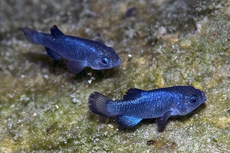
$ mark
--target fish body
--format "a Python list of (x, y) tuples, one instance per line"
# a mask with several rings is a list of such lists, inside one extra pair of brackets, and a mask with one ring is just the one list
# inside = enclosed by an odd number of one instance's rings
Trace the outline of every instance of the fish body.
[(44, 46), (49, 56), (50, 56), (55, 60), (59, 60), (63, 58), (69, 60), (67, 66), (70, 71), (74, 73), (78, 73), (86, 67), (90, 67), (96, 70), (108, 69), (119, 66), (121, 64), (121, 60), (114, 50), (114, 49), (103, 44), (99, 42), (86, 39), (77, 37), (71, 36), (66, 35), (61, 32), (55, 24), (50, 30), (52, 34), (42, 33), (38, 32), (29, 28), (19, 28), (19, 30), (23, 31), (28, 41), (33, 44), (39, 44)]
[(146, 91), (139, 89), (133, 88), (128, 90), (128, 91), (121, 101), (114, 101), (97, 92), (92, 93), (89, 98), (89, 107), (91, 111), (97, 114), (106, 116), (110, 117), (114, 116), (116, 117), (116, 121), (119, 125), (123, 127), (128, 128), (132, 127), (136, 125), (143, 119), (157, 118), (157, 122), (158, 126), (164, 126), (167, 120), (171, 116), (183, 116), (189, 113), (206, 101), (206, 97), (204, 92), (191, 86), (175, 86), (173, 87), (163, 88)]

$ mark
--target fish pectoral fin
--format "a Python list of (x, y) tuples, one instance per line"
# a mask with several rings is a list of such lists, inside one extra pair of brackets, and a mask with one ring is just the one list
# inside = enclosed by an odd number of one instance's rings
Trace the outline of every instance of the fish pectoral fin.
[(62, 59), (62, 56), (59, 54), (55, 52), (49, 48), (45, 47), (46, 50), (48, 55), (54, 59), (54, 60), (58, 60)]
[(136, 126), (142, 119), (130, 116), (117, 116), (115, 119), (116, 123), (122, 127), (126, 128), (130, 128)]
[(59, 28), (58, 30), (58, 27), (55, 25), (53, 25), (50, 29), (52, 37), (53, 36), (62, 36), (65, 34), (61, 32)]
[(163, 116), (159, 118), (158, 117), (156, 121), (158, 126), (159, 127), (163, 127), (170, 116), (171, 116), (172, 112), (173, 111), (168, 111), (166, 112), (165, 112)]
[(72, 61), (68, 61), (67, 66), (69, 70), (73, 73), (79, 73), (80, 72), (86, 67), (87, 63), (85, 62)]
[(132, 100), (138, 98), (143, 94), (141, 93), (147, 92), (145, 91), (140, 89), (134, 88), (130, 88), (132, 89), (129, 89), (123, 97), (123, 100)]

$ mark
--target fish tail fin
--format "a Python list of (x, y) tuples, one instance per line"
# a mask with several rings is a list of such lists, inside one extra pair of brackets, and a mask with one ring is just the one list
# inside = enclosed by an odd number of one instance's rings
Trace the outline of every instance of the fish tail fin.
[(26, 28), (17, 28), (22, 31), (23, 31), (28, 41), (33, 44), (41, 44), (41, 40), (40, 35), (41, 37), (40, 33), (32, 29), (28, 28), (24, 27)]
[(113, 116), (110, 112), (109, 113), (106, 105), (106, 104), (111, 101), (113, 101), (102, 94), (98, 92), (95, 92), (93, 93), (89, 96), (89, 108), (92, 112), (100, 115), (109, 116)]

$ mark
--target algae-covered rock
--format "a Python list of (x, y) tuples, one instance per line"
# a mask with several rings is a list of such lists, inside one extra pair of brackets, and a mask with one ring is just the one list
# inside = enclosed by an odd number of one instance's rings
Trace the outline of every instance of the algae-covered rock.
[[(230, 117), (229, 113), (230, 107), (230, 34), (230, 1), (209, 0), (168, 0), (144, 1), (126, 0), (108, 1), (104, 0), (92, 1), (86, 0), (82, 1), (38, 0), (0, 0), (0, 86), (0, 152), (138, 152), (228, 152), (230, 148)], [(114, 118), (107, 118), (91, 113), (88, 108), (88, 96), (94, 91), (100, 92), (113, 99), (120, 99), (129, 88), (139, 88), (146, 90), (177, 85), (191, 85), (205, 92), (207, 99), (206, 103), (188, 115), (183, 117), (170, 119), (164, 131), (159, 133), (154, 119), (144, 120), (136, 127), (132, 129), (122, 129), (114, 122)], [(25, 38), (22, 32), (16, 28), (23, 27), (29, 27), (39, 31), (48, 32), (50, 27), (56, 23), (64, 33), (94, 40), (101, 39), (105, 44), (114, 48), (121, 58), (122, 64), (118, 67), (113, 69), (98, 71), (87, 68), (78, 74), (73, 74), (68, 71), (65, 60), (53, 61), (46, 53), (44, 47), (30, 44)], [(130, 15), (126, 15), (126, 11), (134, 8)]]

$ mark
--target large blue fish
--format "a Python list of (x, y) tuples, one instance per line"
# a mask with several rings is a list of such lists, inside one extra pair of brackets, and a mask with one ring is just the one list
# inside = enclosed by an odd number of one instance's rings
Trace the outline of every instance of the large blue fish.
[(118, 101), (114, 101), (108, 98), (100, 93), (96, 92), (92, 93), (89, 98), (89, 107), (92, 112), (97, 114), (106, 116), (110, 117), (115, 116), (115, 120), (119, 125), (123, 127), (128, 128), (132, 127), (138, 124), (142, 119), (157, 118), (157, 123), (159, 127), (163, 127), (170, 116), (176, 116), (180, 115), (183, 116), (189, 113), (206, 101), (206, 97), (204, 92), (191, 86), (175, 86), (172, 87), (157, 89), (146, 91), (139, 89), (129, 89), (123, 99)]
[(33, 44), (39, 44), (44, 46), (49, 56), (50, 56), (55, 60), (59, 60), (63, 58), (68, 59), (67, 67), (70, 71), (74, 73), (78, 73), (86, 67), (90, 67), (96, 70), (108, 69), (119, 66), (121, 64), (121, 60), (115, 52), (113, 48), (107, 46), (99, 42), (81, 38), (77, 37), (71, 36), (66, 35), (61, 32), (56, 25), (55, 25), (50, 28), (51, 34), (41, 33), (36, 31), (29, 28), (18, 28), (23, 31), (28, 41)]

